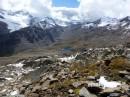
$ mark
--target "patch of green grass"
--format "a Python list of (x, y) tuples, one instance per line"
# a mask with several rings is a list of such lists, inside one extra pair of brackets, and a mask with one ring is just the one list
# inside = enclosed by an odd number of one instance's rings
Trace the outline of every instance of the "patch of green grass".
[(81, 74), (85, 76), (95, 76), (98, 72), (99, 74), (98, 70), (99, 72), (99, 67), (95, 64), (82, 65), (79, 63), (73, 63), (71, 67), (70, 66), (70, 71), (75, 71), (77, 73)]
[(74, 94), (79, 95), (80, 89), (76, 88), (78, 89), (74, 89)]
[(54, 83), (49, 86), (49, 88), (58, 89), (62, 88), (66, 88), (70, 86), (71, 85), (73, 85), (71, 84), (77, 80), (74, 79), (66, 79), (61, 82)]

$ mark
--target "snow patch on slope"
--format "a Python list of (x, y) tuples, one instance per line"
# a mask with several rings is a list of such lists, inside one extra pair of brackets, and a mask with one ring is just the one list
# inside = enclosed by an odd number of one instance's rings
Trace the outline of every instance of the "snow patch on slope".
[(13, 64), (9, 64), (8, 66), (12, 66), (21, 68), (25, 65), (24, 64), (20, 62), (20, 63)]
[(99, 84), (105, 89), (106, 88), (115, 88), (121, 85), (121, 83), (114, 81), (107, 81), (104, 76), (101, 76), (99, 80)]
[(110, 25), (114, 26), (120, 23), (119, 22), (117, 19), (105, 17), (101, 19), (101, 22), (98, 26), (100, 27)]
[(67, 63), (74, 61), (78, 54), (78, 53), (75, 55), (74, 55), (67, 57), (59, 58), (60, 61), (65, 62), (69, 62)]

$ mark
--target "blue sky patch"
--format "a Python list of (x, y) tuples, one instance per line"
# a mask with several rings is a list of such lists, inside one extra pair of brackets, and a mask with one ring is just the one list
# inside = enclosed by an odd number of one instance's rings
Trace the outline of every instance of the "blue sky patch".
[(52, 0), (53, 2), (53, 6), (60, 7), (66, 7), (75, 8), (79, 6), (79, 2), (76, 0)]

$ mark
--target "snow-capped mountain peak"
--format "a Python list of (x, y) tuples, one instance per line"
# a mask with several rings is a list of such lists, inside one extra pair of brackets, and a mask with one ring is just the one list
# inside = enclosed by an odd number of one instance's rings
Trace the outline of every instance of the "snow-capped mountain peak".
[(119, 20), (115, 18), (103, 17), (105, 18), (101, 18), (100, 24), (97, 26), (102, 26), (100, 27), (104, 26), (111, 25), (113, 26), (119, 24)]
[(39, 27), (43, 29), (47, 29), (57, 26), (57, 24), (54, 19), (53, 19), (49, 17), (42, 18), (42, 19), (35, 17), (36, 18), (32, 18), (30, 23), (32, 26)]
[(109, 28), (110, 27), (114, 27), (115, 29), (115, 25), (116, 26), (120, 23), (118, 19), (106, 17), (104, 17), (99, 19), (98, 19), (94, 21), (90, 21), (84, 22), (82, 28), (86, 28), (87, 26), (87, 28), (92, 27), (105, 27), (105, 26)]
[(32, 26), (41, 27), (42, 29), (46, 29), (51, 28), (57, 25), (57, 24), (54, 19), (53, 19), (49, 17), (44, 17), (43, 15), (43, 18), (39, 17), (34, 17), (27, 12), (21, 11), (14, 12), (2, 10), (0, 10), (0, 21), (5, 22), (8, 26), (8, 28), (10, 31), (11, 32), (18, 30), (22, 28), (29, 27), (27, 26)]
[(12, 13), (14, 12), (0, 10), (0, 18), (1, 16), (0, 21), (5, 22), (8, 26), (8, 30), (9, 28), (10, 32), (18, 30), (21, 28), (27, 27), (29, 24), (29, 14), (25, 14), (25, 12), (23, 15), (23, 12), (16, 13), (18, 12)]
[(125, 28), (126, 29), (130, 29), (130, 17), (128, 16), (122, 19), (119, 19), (107, 17), (100, 18), (94, 21), (82, 21), (78, 20), (72, 21), (65, 21), (58, 19), (54, 19), (50, 17), (44, 17), (44, 15), (41, 19), (41, 17), (34, 17), (27, 12), (22, 10), (20, 11), (13, 12), (9, 11), (1, 10), (0, 8), (0, 21), (6, 23), (8, 26), (8, 28), (10, 31), (11, 32), (18, 30), (22, 28), (29, 27), (27, 26), (32, 26), (39, 27), (43, 29), (47, 29), (52, 28), (59, 25), (60, 26), (64, 26), (62, 27), (73, 25), (71, 26), (79, 24), (83, 27), (81, 28), (97, 27), (105, 27), (110, 30), (115, 30), (120, 28), (121, 27)]

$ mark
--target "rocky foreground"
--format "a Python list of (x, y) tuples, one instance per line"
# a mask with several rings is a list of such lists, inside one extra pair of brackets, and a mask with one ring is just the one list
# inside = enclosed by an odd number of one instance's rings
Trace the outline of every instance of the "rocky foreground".
[(121, 46), (118, 47), (106, 48), (85, 49), (71, 56), (65, 56), (63, 57), (55, 55), (56, 56), (46, 56), (34, 57), (26, 59), (22, 59), (18, 60), (15, 64), (9, 64), (6, 66), (1, 66), (0, 69), (0, 97), (130, 97), (130, 55), (128, 49), (125, 48)]

